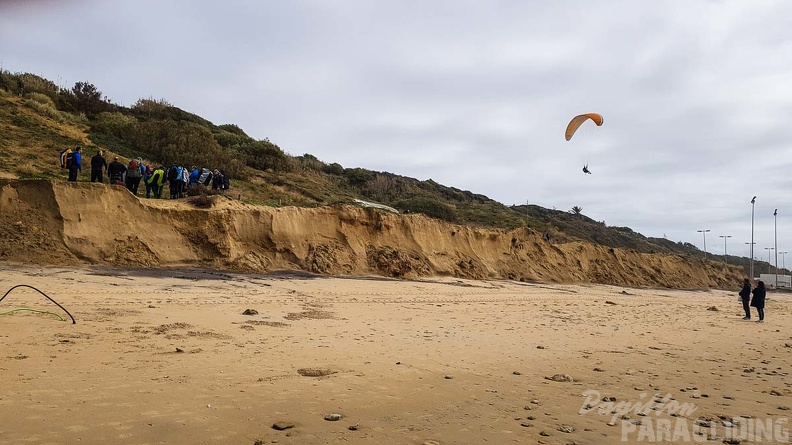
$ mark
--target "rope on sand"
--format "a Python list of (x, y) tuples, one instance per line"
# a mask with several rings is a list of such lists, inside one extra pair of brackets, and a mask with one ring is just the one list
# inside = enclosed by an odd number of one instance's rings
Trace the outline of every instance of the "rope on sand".
[[(38, 292), (60, 308), (72, 319), (73, 324), (76, 324), (76, 321), (72, 315), (61, 305), (45, 293), (38, 289), (29, 285), (22, 284), (11, 287), (0, 299), (1, 303), (5, 297), (15, 289), (21, 287), (26, 287), (34, 290)], [(28, 310), (36, 312), (51, 313), (51, 312), (42, 311), (38, 311), (30, 309), (21, 308), (6, 312), (0, 314), (0, 315), (4, 315), (10, 313), (20, 310)], [(63, 320), (64, 319), (56, 314), (52, 314), (57, 316)]]
[(7, 315), (15, 312), (22, 311), (27, 311), (37, 313), (53, 315), (57, 317), (62, 321), (65, 321), (65, 319), (56, 313), (45, 311), (38, 310), (27, 308), (16, 308), (18, 309), (9, 310), (11, 311), (0, 312), (0, 316)]

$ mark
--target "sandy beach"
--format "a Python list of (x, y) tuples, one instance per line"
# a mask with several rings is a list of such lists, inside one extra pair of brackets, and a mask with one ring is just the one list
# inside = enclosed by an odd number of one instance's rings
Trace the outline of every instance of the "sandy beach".
[[(58, 320), (54, 315), (18, 312), (0, 317), (0, 444), (575, 444), (638, 442), (640, 426), (650, 425), (658, 435), (667, 419), (672, 430), (682, 423), (692, 430), (695, 419), (707, 420), (709, 437), (717, 444), (740, 426), (729, 427), (728, 418), (778, 424), (789, 416), (790, 296), (770, 293), (765, 324), (741, 321), (741, 310), (734, 291), (612, 287), (430, 278), (412, 281), (372, 278), (326, 278), (299, 273), (241, 275), (201, 270), (4, 267), (0, 273), (0, 292), (18, 284), (34, 285), (66, 307), (78, 324)], [(666, 396), (693, 409), (669, 416), (668, 406), (627, 415), (631, 423), (614, 422), (602, 399), (641, 404)], [(65, 314), (32, 290), (16, 289), (0, 304), (0, 312), (25, 307)], [(669, 435), (666, 443), (687, 443), (684, 437)], [(276, 421), (292, 427), (279, 431), (272, 428)], [(784, 442), (778, 427), (771, 442)], [(325, 421), (325, 415), (341, 414), (341, 420)]]

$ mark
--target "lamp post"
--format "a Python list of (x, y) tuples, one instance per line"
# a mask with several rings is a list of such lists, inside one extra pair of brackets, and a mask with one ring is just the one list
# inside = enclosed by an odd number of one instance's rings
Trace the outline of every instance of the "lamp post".
[(777, 261), (778, 257), (777, 240), (777, 208), (774, 211), (774, 239), (775, 261), (775, 289), (779, 288), (778, 287), (778, 268)]
[(720, 235), (719, 237), (723, 238), (724, 240), (724, 260), (726, 264), (728, 264), (727, 253), (727, 239), (733, 236), (729, 235)]
[[(790, 253), (787, 251), (781, 251), (783, 252), (778, 252), (781, 256), (782, 254), (782, 269), (786, 271), (785, 264), (785, 254)], [(786, 276), (786, 273), (785, 274)]]
[(750, 264), (750, 268), (751, 280), (755, 279), (754, 278), (754, 254), (753, 247), (755, 243), (754, 240), (754, 217), (755, 201), (757, 196), (754, 196), (751, 201), (752, 206), (751, 221), (751, 234), (750, 257), (751, 259)]
[(771, 253), (774, 249), (774, 247), (766, 247), (763, 249), (768, 250), (768, 275), (770, 270), (769, 269), (771, 265)]
[(697, 230), (697, 232), (699, 232), (703, 234), (704, 242), (703, 247), (704, 245), (704, 255), (705, 261), (707, 256), (706, 241), (706, 233), (712, 231), (709, 229), (703, 229), (701, 230)]

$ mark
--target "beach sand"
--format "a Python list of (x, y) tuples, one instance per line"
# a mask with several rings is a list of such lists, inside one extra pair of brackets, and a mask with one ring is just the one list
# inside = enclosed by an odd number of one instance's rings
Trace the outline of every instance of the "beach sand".
[[(0, 442), (4, 444), (256, 444), (482, 444), (593, 444), (637, 441), (637, 432), (596, 411), (602, 397), (615, 397), (617, 402), (647, 403), (657, 394), (696, 409), (671, 418), (665, 408), (629, 417), (657, 427), (661, 418), (691, 426), (696, 418), (751, 416), (752, 420), (787, 419), (791, 403), (789, 370), (792, 339), (789, 296), (770, 293), (765, 324), (745, 322), (735, 291), (657, 289), (440, 278), (405, 281), (378, 278), (330, 278), (299, 274), (246, 275), (192, 270), (134, 270), (87, 268), (4, 267), (0, 272), (0, 292), (20, 283), (36, 286), (67, 308), (78, 321), (73, 325), (46, 314), (20, 312), (0, 317)], [(0, 312), (25, 307), (64, 313), (34, 291), (17, 288), (0, 305)], [(581, 413), (586, 394), (598, 394), (594, 409)], [(729, 429), (718, 423), (706, 433), (724, 437)], [(271, 427), (278, 421), (295, 425), (281, 432)], [(572, 382), (547, 379), (557, 374), (571, 376)], [(338, 413), (342, 420), (327, 421), (324, 416)], [(259, 314), (242, 315), (247, 308)]]

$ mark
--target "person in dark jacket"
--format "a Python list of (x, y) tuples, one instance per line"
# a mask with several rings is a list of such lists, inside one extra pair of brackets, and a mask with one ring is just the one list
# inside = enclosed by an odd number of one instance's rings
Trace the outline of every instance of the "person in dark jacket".
[(764, 283), (760, 280), (757, 284), (756, 288), (753, 289), (753, 298), (751, 299), (750, 306), (756, 307), (758, 312), (759, 318), (757, 322), (761, 323), (764, 319), (764, 312), (766, 291)]
[(82, 149), (81, 147), (77, 147), (74, 152), (68, 167), (69, 171), (69, 176), (68, 181), (73, 182), (77, 181), (78, 172), (81, 172), (81, 165)]
[(96, 182), (103, 183), (103, 172), (106, 171), (108, 165), (103, 155), (103, 150), (98, 150), (97, 154), (91, 158), (91, 182)]
[(751, 291), (751, 285), (749, 279), (745, 278), (743, 283), (743, 287), (739, 293), (745, 313), (745, 317), (743, 317), (743, 320), (750, 320), (751, 318), (749, 303), (750, 299)]
[(119, 162), (119, 157), (116, 156), (113, 162), (110, 163), (108, 167), (108, 175), (110, 180), (110, 184), (115, 185), (124, 185), (124, 175), (127, 169), (126, 166)]

